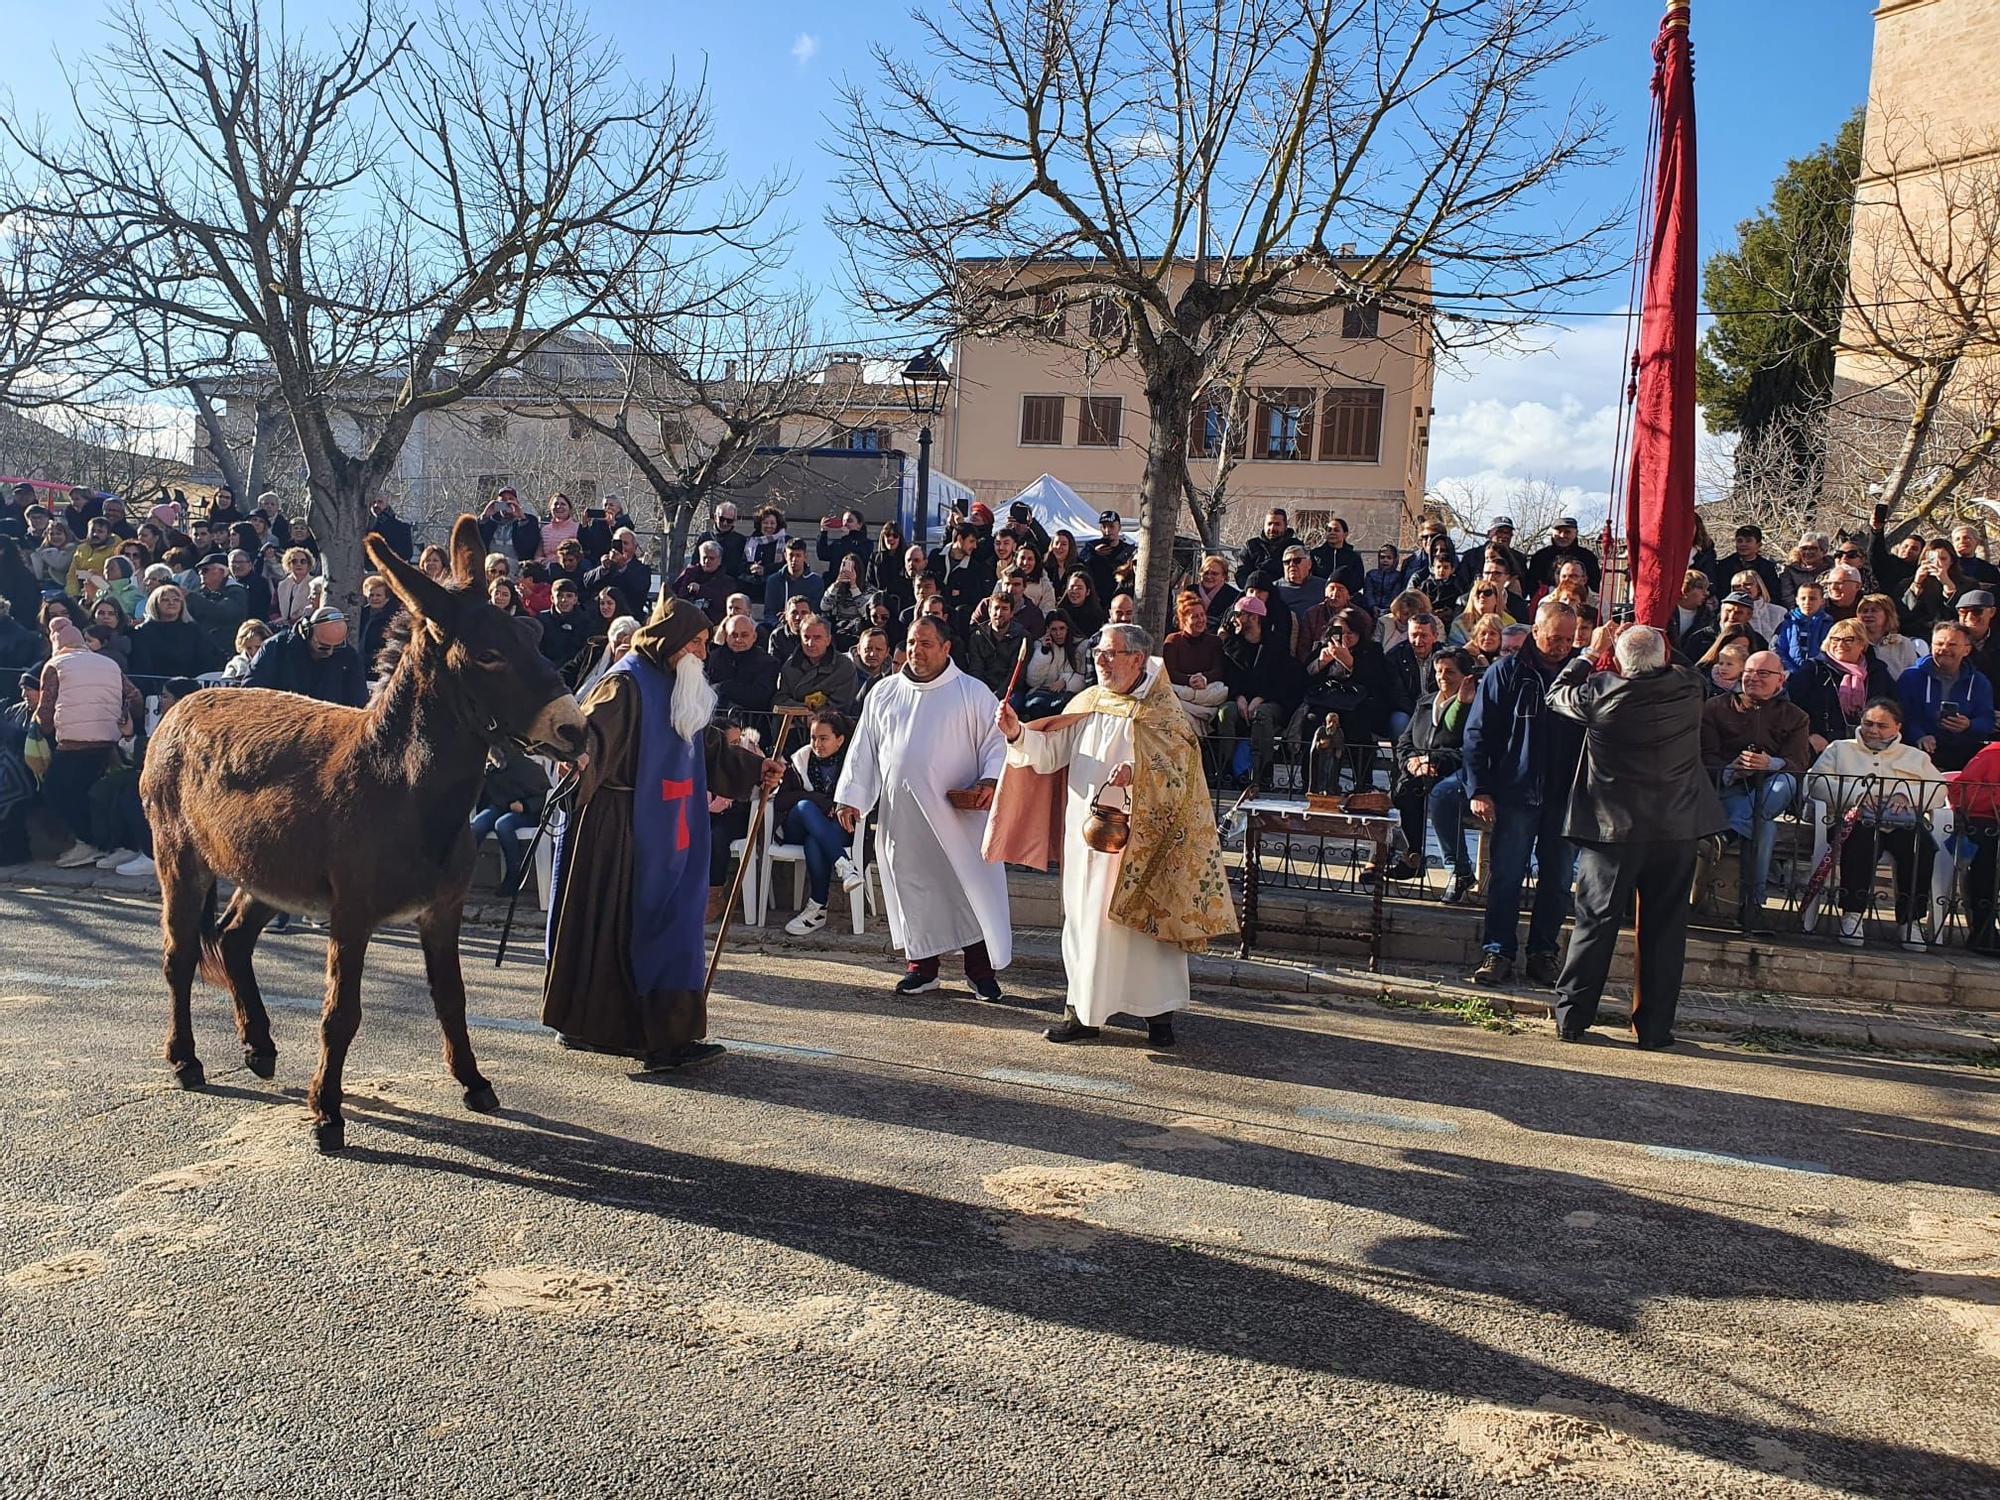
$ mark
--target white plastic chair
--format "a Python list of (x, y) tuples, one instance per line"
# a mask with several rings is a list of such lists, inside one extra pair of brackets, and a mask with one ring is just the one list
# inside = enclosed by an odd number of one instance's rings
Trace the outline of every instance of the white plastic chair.
[[(804, 845), (777, 842), (772, 835), (765, 846), (762, 882), (764, 903), (756, 923), (761, 926), (775, 882), (775, 864), (790, 864), (793, 874), (793, 906), (802, 910), (805, 901), (807, 872)], [(868, 914), (876, 902), (869, 885), (872, 871), (865, 858), (868, 817), (864, 815), (856, 824), (848, 856), (862, 876), (861, 882), (848, 894), (852, 931), (857, 935), (865, 934)], [(829, 907), (835, 893), (829, 890)], [(767, 834), (771, 822), (767, 817)]]
[(731, 840), (729, 853), (744, 865), (741, 893), (744, 924), (762, 927), (767, 898), (766, 887), (769, 864), (767, 854), (772, 835), (769, 795), (760, 791), (759, 796), (765, 803), (765, 815), (760, 821), (759, 848), (754, 858), (747, 854), (747, 837)]

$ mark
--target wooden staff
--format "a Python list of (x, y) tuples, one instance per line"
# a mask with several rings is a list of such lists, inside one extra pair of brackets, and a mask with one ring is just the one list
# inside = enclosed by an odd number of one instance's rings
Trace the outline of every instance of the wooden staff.
[[(748, 866), (756, 854), (764, 817), (772, 794), (760, 792), (746, 835), (743, 853), (731, 884), (728, 899), (720, 915), (717, 934), (706, 971), (702, 993), (704, 1006), (712, 987)], [(792, 721), (807, 711), (801, 708), (780, 709), (776, 746), (768, 758), (781, 760)]]
[(1024, 637), (1005, 692), (1000, 700), (1004, 703), (1010, 702), (1018, 686), (1029, 654), (1030, 642)]

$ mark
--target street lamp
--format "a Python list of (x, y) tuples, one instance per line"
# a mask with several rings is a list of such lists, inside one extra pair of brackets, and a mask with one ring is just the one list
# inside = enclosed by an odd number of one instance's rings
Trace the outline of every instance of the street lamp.
[(920, 352), (910, 359), (901, 372), (900, 381), (906, 409), (920, 421), (916, 509), (913, 541), (920, 546), (927, 542), (929, 469), (932, 440), (931, 422), (941, 411), (950, 380), (949, 371), (937, 355), (934, 346)]

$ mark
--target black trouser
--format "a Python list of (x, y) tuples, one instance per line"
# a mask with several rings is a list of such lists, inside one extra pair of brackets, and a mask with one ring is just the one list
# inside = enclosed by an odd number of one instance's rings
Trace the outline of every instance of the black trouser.
[(44, 797), (77, 842), (89, 844), (93, 835), (89, 793), (109, 766), (115, 754), (115, 746), (100, 746), (66, 749), (59, 746), (54, 752), (43, 782)]
[[(734, 840), (747, 837), (751, 806), (747, 801), (737, 801), (724, 812), (711, 814), (709, 880), (710, 887), (727, 886), (732, 882), (735, 861), (728, 847)], [(752, 852), (746, 850), (746, 858)]]
[(1425, 863), (1425, 821), (1427, 800), (1437, 781), (1422, 777), (1406, 777), (1393, 795), (1392, 802), (1400, 820), (1407, 847), (1406, 859), (1420, 866)]
[(1993, 952), (1996, 948), (1996, 934), (1994, 928), (1996, 901), (1996, 881), (2000, 879), (2000, 831), (1989, 827), (1963, 830), (1972, 843), (1974, 851), (1966, 879), (1967, 912), (1969, 924), (1968, 946), (1980, 951)]
[(1638, 898), (1632, 1025), (1641, 1045), (1655, 1045), (1671, 1036), (1683, 975), (1696, 840), (1606, 844), (1578, 841), (1573, 930), (1559, 982), (1555, 1010), (1558, 1029), (1574, 1035), (1593, 1024), (1628, 906), (1635, 891)]
[(1931, 888), (1932, 860), (1923, 857), (1927, 840), (1918, 828), (1877, 828), (1861, 822), (1852, 829), (1842, 847), (1840, 857), (1840, 907), (1844, 913), (1867, 912), (1873, 904), (1877, 855), (1885, 852), (1890, 856), (1896, 889), (1895, 920), (1902, 925), (1919, 919)]
[(88, 799), (91, 810), (92, 844), (106, 851), (127, 849), (150, 855), (152, 848), (150, 830), (138, 792), (138, 771), (120, 766), (110, 771), (89, 790)]

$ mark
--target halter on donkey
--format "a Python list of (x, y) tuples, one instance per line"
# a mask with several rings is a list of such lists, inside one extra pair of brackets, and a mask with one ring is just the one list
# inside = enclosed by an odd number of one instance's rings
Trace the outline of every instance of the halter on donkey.
[[(183, 1088), (200, 1088), (206, 1080), (191, 1037), (190, 991), (196, 970), (231, 993), (247, 1066), (260, 1077), (272, 1077), (277, 1054), (251, 962), (258, 935), (279, 911), (313, 913), (328, 922), (328, 961), (319, 1066), (306, 1096), (320, 1150), (344, 1145), (340, 1074), (360, 1020), (359, 985), (368, 937), (382, 923), (414, 919), (423, 948), (431, 998), (444, 1035), (445, 1061), (471, 1110), (496, 1110), (494, 1089), (478, 1071), (467, 1032), (458, 939), (475, 853), (469, 825), (490, 744), (501, 739), (568, 760), (582, 750), (586, 732), (578, 707), (532, 637), (475, 591), (484, 555), (475, 519), (461, 515), (451, 535), (452, 585), (439, 586), (370, 535), (367, 554), (409, 612), (409, 637), (387, 682), (365, 710), (329, 705), (274, 691), (243, 689), (194, 693), (170, 710), (150, 744), (139, 790), (153, 831), (162, 898), (165, 972), (174, 1006), (167, 1056)], [(217, 877), (237, 887), (217, 922)]]

